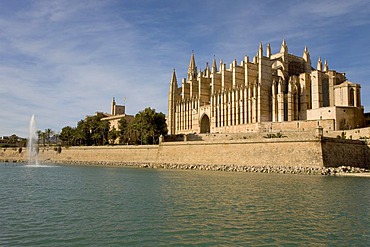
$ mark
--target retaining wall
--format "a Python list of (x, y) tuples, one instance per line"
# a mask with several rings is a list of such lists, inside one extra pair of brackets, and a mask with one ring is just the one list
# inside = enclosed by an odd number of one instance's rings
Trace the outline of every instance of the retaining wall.
[[(362, 142), (354, 140), (344, 140), (329, 138), (324, 138), (320, 139), (310, 138), (306, 140), (287, 138), (274, 138), (272, 139), (248, 140), (226, 141), (201, 141), (173, 142), (163, 143), (158, 146), (115, 146), (93, 147), (78, 147), (62, 148), (62, 152), (58, 153), (52, 148), (40, 148), (39, 157), (39, 161), (73, 162), (71, 161), (113, 162), (160, 163), (186, 164), (223, 165), (239, 165), (260, 166), (264, 165), (273, 166), (334, 167), (345, 165), (365, 168), (369, 168), (369, 147)], [(23, 161), (27, 160), (27, 153), (24, 149), (20, 154), (17, 149), (8, 148), (0, 150), (0, 160), (5, 161)]]
[(356, 167), (365, 168), (369, 168), (369, 148), (363, 141), (355, 140), (347, 140), (336, 138), (323, 138), (321, 142), (322, 148), (322, 155), (323, 163), (327, 167), (349, 166)]
[(319, 167), (323, 166), (320, 142), (315, 141), (274, 140), (246, 141), (210, 142), (200, 142), (169, 143), (159, 146), (158, 161), (163, 162), (169, 161), (173, 163), (215, 164), (257, 165), (284, 166), (306, 166)]

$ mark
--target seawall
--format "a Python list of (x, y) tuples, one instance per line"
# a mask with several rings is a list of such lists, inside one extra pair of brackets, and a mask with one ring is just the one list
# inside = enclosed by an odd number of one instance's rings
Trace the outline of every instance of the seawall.
[[(345, 140), (334, 138), (315, 138), (311, 137), (304, 140), (291, 138), (254, 139), (241, 140), (168, 142), (153, 146), (114, 146), (92, 147), (75, 147), (63, 148), (60, 154), (52, 147), (40, 147), (39, 158), (40, 161), (64, 163), (83, 162), (128, 163), (158, 163), (201, 165), (265, 166), (275, 167), (280, 166), (291, 166), (310, 167), (314, 168), (348, 166), (364, 168), (369, 168), (369, 148), (364, 142), (356, 140)], [(0, 160), (9, 162), (16, 161), (23, 161), (27, 160), (27, 153), (24, 148), (21, 153), (17, 148), (4, 148), (0, 150)]]

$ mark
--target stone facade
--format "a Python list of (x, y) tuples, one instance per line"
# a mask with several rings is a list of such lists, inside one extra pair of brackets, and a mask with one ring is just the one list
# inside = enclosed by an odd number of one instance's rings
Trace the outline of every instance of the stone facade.
[(328, 62), (324, 62), (319, 58), (316, 69), (312, 67), (309, 51), (306, 46), (301, 57), (289, 54), (287, 44), (283, 41), (279, 53), (271, 54), (270, 44), (265, 55), (261, 43), (257, 54), (251, 62), (248, 56), (238, 65), (236, 60), (231, 63), (229, 68), (221, 61), (218, 68), (214, 58), (211, 69), (207, 63), (205, 71), (197, 71), (194, 54), (191, 55), (187, 76), (182, 81), (179, 88), (175, 71), (173, 71), (168, 98), (168, 112), (167, 121), (169, 134), (204, 133), (232, 133), (254, 131), (265, 131), (259, 127), (270, 124), (270, 130), (298, 130), (303, 126), (310, 126), (315, 129), (323, 120), (326, 124), (324, 130), (337, 130), (363, 127), (365, 123), (361, 102), (360, 85), (347, 81), (345, 74), (329, 69)]
[(130, 115), (127, 115), (125, 112), (125, 106), (123, 105), (117, 105), (115, 99), (116, 98), (113, 98), (111, 108), (111, 114), (105, 113), (97, 113), (95, 114), (100, 114), (104, 117), (100, 120), (104, 120), (109, 121), (110, 125), (110, 129), (116, 128), (114, 129), (118, 130), (119, 128), (118, 123), (121, 118), (125, 118), (127, 122), (129, 122), (133, 120), (134, 116)]

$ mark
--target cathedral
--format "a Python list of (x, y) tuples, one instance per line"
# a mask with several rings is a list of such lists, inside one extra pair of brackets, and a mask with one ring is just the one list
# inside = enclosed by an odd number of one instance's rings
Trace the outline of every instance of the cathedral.
[(268, 131), (299, 131), (312, 130), (320, 126), (325, 130), (342, 130), (363, 127), (365, 122), (361, 102), (360, 85), (347, 80), (345, 73), (329, 69), (327, 61), (323, 62), (319, 57), (316, 68), (312, 67), (309, 51), (306, 46), (301, 57), (289, 53), (287, 44), (284, 39), (280, 48), (280, 52), (272, 55), (269, 43), (264, 54), (262, 42), (255, 57), (251, 61), (247, 55), (238, 65), (236, 59), (228, 67), (221, 61), (218, 67), (215, 58), (211, 67), (207, 64), (204, 71), (198, 71), (196, 66), (194, 52), (191, 56), (186, 78), (184, 78), (178, 86), (175, 70), (172, 75), (168, 97), (168, 112), (167, 121), (169, 134), (206, 133), (233, 133), (255, 131), (263, 132)]

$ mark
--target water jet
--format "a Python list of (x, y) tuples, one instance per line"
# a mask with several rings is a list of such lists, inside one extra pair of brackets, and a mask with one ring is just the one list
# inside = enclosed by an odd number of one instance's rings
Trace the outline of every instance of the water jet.
[(36, 127), (36, 123), (34, 115), (32, 115), (29, 126), (29, 138), (27, 143), (28, 157), (28, 164), (37, 165), (38, 163), (38, 139)]

